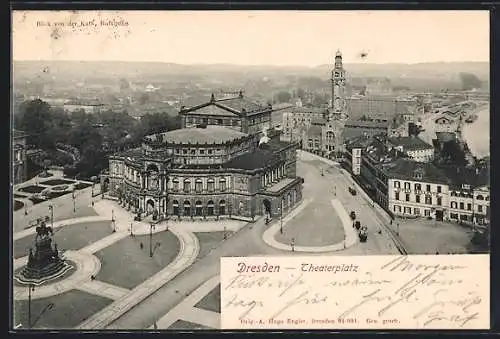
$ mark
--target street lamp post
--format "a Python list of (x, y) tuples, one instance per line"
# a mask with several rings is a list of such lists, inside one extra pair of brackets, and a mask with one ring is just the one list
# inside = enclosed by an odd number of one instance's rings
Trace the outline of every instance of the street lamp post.
[(72, 191), (73, 207), (73, 211), (75, 214), (76, 210), (76, 199), (75, 190)]
[(34, 291), (34, 286), (33, 284), (29, 284), (28, 289), (28, 328), (31, 328), (32, 323), (31, 318), (31, 292)]
[(283, 209), (281, 206), (280, 211), (280, 233), (283, 234)]
[(113, 232), (116, 232), (116, 225), (115, 221), (114, 210), (112, 210), (112, 219), (111, 219), (113, 226)]
[(130, 236), (133, 236), (133, 222), (131, 222), (130, 225)]
[(152, 241), (153, 231), (155, 227), (156, 226), (152, 223), (150, 223), (150, 242), (149, 240), (150, 255), (151, 259), (153, 256), (153, 252)]
[(396, 232), (399, 237), (400, 233), (399, 231), (400, 229), (400, 224), (398, 221), (397, 226), (397, 232)]

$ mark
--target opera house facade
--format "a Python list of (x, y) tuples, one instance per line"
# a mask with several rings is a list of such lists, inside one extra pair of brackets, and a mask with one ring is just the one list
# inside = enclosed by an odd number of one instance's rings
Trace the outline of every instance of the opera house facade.
[(296, 152), (298, 144), (280, 141), (279, 132), (270, 127), (272, 107), (268, 105), (260, 105), (249, 100), (240, 92), (239, 96), (218, 100), (213, 97), (209, 102), (189, 108), (181, 107), (182, 129), (146, 136), (141, 147), (110, 156), (109, 173), (102, 178), (109, 190), (109, 195), (117, 199), (132, 212), (154, 220), (173, 219), (206, 219), (239, 218), (251, 220), (260, 215), (280, 216), (285, 214), (301, 200), (303, 179), (296, 175)]

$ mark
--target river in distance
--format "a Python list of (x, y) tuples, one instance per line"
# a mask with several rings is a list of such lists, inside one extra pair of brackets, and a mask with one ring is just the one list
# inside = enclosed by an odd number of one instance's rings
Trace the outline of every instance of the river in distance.
[(463, 125), (463, 136), (466, 141), (469, 148), (473, 155), (478, 158), (482, 158), (490, 155), (490, 109), (489, 105), (483, 107), (479, 110), (474, 113), (477, 114), (477, 119), (472, 123)]

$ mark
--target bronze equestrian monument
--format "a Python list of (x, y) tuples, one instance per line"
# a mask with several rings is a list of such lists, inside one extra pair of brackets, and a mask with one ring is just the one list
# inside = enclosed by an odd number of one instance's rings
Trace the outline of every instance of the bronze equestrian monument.
[(27, 264), (15, 277), (18, 282), (23, 284), (40, 285), (48, 281), (61, 277), (73, 267), (60, 256), (56, 244), (52, 248), (52, 244), (54, 232), (52, 227), (47, 227), (44, 221), (38, 226), (36, 227), (35, 246), (34, 254), (32, 248), (30, 248), (28, 260)]

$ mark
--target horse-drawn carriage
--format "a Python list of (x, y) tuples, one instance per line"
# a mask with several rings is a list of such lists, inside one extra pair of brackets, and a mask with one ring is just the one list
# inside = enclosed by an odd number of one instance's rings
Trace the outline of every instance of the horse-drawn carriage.
[(353, 211), (351, 211), (350, 214), (350, 218), (353, 220), (357, 219), (356, 218), (356, 213)]
[(366, 242), (367, 240), (367, 235), (368, 231), (366, 226), (364, 226), (360, 228), (358, 234), (361, 243), (362, 242)]
[(359, 231), (361, 227), (360, 221), (358, 221), (360, 220), (356, 221), (353, 223), (353, 227), (357, 230)]

